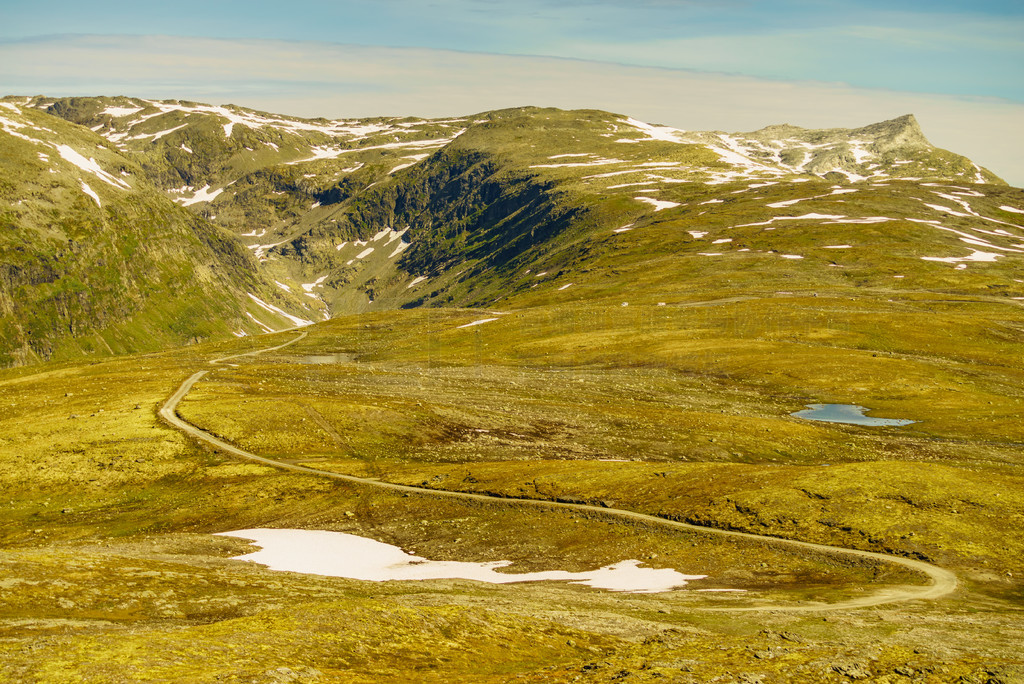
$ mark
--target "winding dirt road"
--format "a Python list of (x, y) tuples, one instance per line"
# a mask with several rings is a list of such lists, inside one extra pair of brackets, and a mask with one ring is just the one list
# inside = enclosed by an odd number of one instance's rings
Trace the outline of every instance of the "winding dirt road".
[[(228, 443), (182, 419), (176, 412), (178, 404), (198, 381), (211, 371), (202, 369), (184, 381), (159, 410), (159, 416), (172, 426), (234, 457), (281, 469), (324, 477), (411, 495), (446, 498), (512, 506), (530, 506), (551, 509), (565, 509), (672, 529), (748, 540), (781, 548), (798, 549), (840, 557), (844, 556), (900, 565), (927, 576), (931, 583), (924, 585), (897, 585), (881, 588), (866, 596), (833, 603), (763, 604), (748, 607), (708, 609), (734, 611), (782, 611), (803, 612), (844, 610), (912, 600), (934, 600), (955, 592), (958, 579), (953, 572), (922, 561), (879, 553), (694, 525), (627, 510), (572, 503), (527, 499), (507, 498), (475, 493), (431, 489), (367, 479), (278, 461), (259, 456)], [(247, 357), (281, 349), (306, 338), (307, 333), (302, 332), (295, 338), (281, 345), (211, 360), (211, 364), (218, 365), (233, 359)]]

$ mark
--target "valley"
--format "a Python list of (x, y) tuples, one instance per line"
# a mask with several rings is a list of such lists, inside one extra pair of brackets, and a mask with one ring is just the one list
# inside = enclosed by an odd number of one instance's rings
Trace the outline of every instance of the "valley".
[[(0, 294), (4, 368), (0, 375), (0, 677), (11, 681), (482, 682), (1022, 681), (1024, 466), (1024, 194), (963, 157), (930, 146), (912, 116), (851, 130), (810, 131), (783, 125), (743, 134), (680, 131), (605, 112), (522, 108), (449, 119), (302, 120), (233, 107), (119, 98), (4, 98), (1, 141), (6, 152), (1, 199), (5, 248)], [(330, 530), (376, 539), (431, 561), (512, 562), (502, 572), (590, 571), (626, 560), (708, 578), (662, 593), (628, 594), (561, 582), (489, 584), (457, 579), (379, 582), (278, 571), (232, 559), (255, 549), (248, 542), (216, 533), (255, 528)], [(910, 424), (869, 426), (804, 420), (791, 414), (815, 404), (853, 404)]]

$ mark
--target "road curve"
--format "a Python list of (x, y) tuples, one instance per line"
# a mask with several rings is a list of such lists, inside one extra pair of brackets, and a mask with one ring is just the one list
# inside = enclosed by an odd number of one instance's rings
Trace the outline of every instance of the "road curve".
[[(898, 585), (882, 588), (870, 595), (833, 603), (812, 602), (782, 605), (771, 604), (739, 608), (721, 608), (728, 611), (780, 611), (803, 612), (841, 610), (914, 600), (934, 600), (955, 592), (958, 579), (953, 572), (923, 561), (880, 553), (694, 525), (627, 510), (589, 505), (530, 499), (508, 498), (476, 493), (431, 489), (357, 477), (269, 459), (241, 449), (185, 421), (175, 412), (179, 403), (199, 380), (211, 371), (201, 369), (184, 381), (159, 410), (159, 416), (172, 426), (234, 457), (289, 471), (319, 476), (411, 495), (446, 498), (512, 506), (530, 506), (551, 509), (564, 509), (690, 532), (728, 537), (765, 543), (782, 548), (799, 549), (836, 556), (843, 556), (897, 564), (927, 576), (931, 583), (926, 585)], [(281, 345), (212, 360), (210, 364), (220, 364), (231, 359), (255, 355), (283, 348), (303, 339), (307, 334), (303, 331), (299, 336)]]

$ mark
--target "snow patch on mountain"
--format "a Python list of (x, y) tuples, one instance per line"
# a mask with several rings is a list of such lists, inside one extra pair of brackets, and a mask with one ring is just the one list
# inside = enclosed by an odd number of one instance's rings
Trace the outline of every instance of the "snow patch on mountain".
[(132, 189), (127, 183), (110, 174), (101, 168), (94, 158), (86, 158), (68, 145), (58, 145), (56, 148), (62, 158), (83, 170), (94, 175), (101, 180), (111, 185), (120, 189)]
[(680, 203), (641, 196), (638, 196), (633, 198), (633, 199), (653, 205), (655, 212), (680, 206)]
[(84, 193), (88, 195), (93, 198), (99, 208), (102, 206), (100, 199), (96, 193), (92, 190), (84, 180), (81, 180), (81, 187)]
[(210, 187), (208, 184), (196, 191), (191, 198), (173, 198), (173, 201), (182, 204), (182, 206), (189, 206), (203, 202), (211, 202), (224, 191), (224, 188), (220, 188), (209, 193)]

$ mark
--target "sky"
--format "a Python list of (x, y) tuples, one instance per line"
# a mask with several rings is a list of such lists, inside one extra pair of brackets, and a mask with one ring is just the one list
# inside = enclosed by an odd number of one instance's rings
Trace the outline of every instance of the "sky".
[(971, 157), (1019, 187), (1024, 185), (1024, 4), (1018, 0), (520, 0), (303, 0), (142, 3), (136, 1), (0, 0), (0, 94), (94, 95), (105, 94), (237, 104), (302, 116), (459, 115), (505, 106), (531, 105), (606, 109), (686, 129), (751, 130), (779, 122), (814, 127), (854, 127), (914, 112), (931, 142)]

